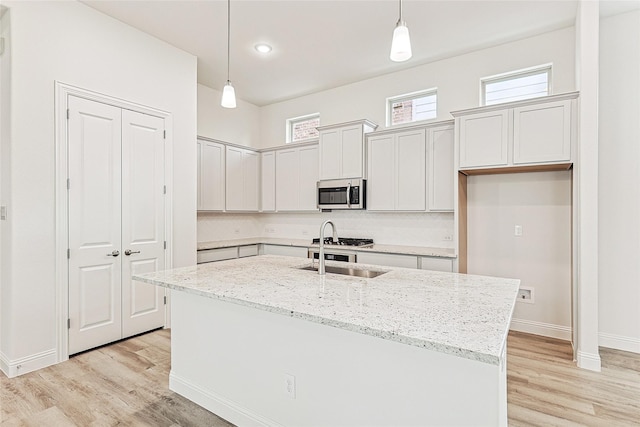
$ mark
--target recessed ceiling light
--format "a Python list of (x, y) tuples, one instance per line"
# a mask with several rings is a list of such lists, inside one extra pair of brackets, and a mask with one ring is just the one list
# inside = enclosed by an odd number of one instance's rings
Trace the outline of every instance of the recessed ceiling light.
[(257, 51), (261, 53), (269, 53), (272, 49), (273, 48), (269, 45), (264, 43), (258, 43), (260, 44), (256, 44), (255, 47), (256, 51)]

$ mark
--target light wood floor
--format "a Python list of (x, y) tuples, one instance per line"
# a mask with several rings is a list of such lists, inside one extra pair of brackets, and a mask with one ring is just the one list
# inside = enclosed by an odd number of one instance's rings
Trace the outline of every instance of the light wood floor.
[[(168, 390), (168, 378), (170, 366), (170, 330), (159, 330), (73, 357), (67, 362), (9, 380), (0, 372), (0, 425), (5, 426), (168, 426), (230, 426), (227, 422)], [(601, 348), (603, 371), (599, 373), (578, 369), (571, 359), (571, 347), (567, 342), (519, 333), (510, 333), (508, 345), (508, 399), (509, 425), (514, 426), (640, 426), (640, 355)]]

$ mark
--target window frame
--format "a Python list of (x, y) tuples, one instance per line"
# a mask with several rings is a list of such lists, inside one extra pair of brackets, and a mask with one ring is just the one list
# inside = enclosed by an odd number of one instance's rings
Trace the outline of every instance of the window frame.
[[(510, 102), (522, 101), (552, 95), (552, 78), (553, 64), (551, 63), (544, 64), (522, 69), (485, 77), (480, 79), (480, 98), (481, 106), (486, 106), (497, 105)], [(486, 95), (486, 87), (487, 83), (491, 84), (534, 75), (542, 74), (547, 73), (547, 94), (539, 96), (487, 104)]]
[(320, 126), (320, 114), (318, 111), (317, 113), (313, 113), (286, 119), (286, 139), (285, 143), (288, 144), (299, 143), (306, 142), (318, 139), (319, 136), (293, 141), (293, 128), (295, 124), (306, 121), (318, 118), (318, 126)]
[[(386, 98), (386, 127), (393, 127), (406, 126), (414, 124), (437, 120), (438, 90), (437, 86), (431, 88), (407, 93)], [(401, 101), (413, 100), (432, 95), (434, 95), (436, 102), (435, 116), (427, 119), (417, 120), (409, 122), (394, 124), (392, 122), (392, 104)]]

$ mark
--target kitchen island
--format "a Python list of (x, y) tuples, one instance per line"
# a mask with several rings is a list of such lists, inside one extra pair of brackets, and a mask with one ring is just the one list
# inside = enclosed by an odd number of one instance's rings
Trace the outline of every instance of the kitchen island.
[(352, 268), (385, 271), (381, 276), (370, 279), (327, 273), (326, 277), (301, 268), (312, 265), (309, 259), (273, 256), (258, 256), (134, 276), (134, 279), (176, 290), (172, 295), (172, 366), (169, 388), (236, 424), (285, 426), (328, 425), (506, 425), (506, 339), (519, 285), (518, 280), (398, 268), (383, 268), (349, 263)]

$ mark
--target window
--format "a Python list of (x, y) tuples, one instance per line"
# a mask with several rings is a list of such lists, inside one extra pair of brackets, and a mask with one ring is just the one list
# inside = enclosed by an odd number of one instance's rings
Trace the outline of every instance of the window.
[(293, 118), (287, 120), (287, 128), (286, 143), (291, 143), (303, 141), (320, 137), (317, 128), (320, 124), (320, 117), (319, 113), (312, 114)]
[(551, 65), (547, 65), (533, 69), (523, 70), (486, 78), (481, 80), (483, 105), (490, 105), (545, 96), (549, 94), (551, 69)]
[(437, 89), (433, 88), (428, 90), (387, 98), (387, 126), (391, 126), (415, 122), (425, 120), (437, 118)]

